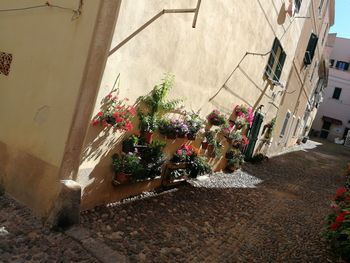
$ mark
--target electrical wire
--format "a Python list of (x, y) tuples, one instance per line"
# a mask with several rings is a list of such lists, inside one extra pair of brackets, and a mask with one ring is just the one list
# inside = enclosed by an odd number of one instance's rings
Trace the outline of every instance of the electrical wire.
[(67, 11), (73, 12), (73, 15), (72, 20), (78, 19), (82, 12), (83, 0), (79, 0), (79, 5), (77, 9), (74, 9), (57, 5), (52, 4), (48, 1), (44, 2), (46, 3), (41, 5), (30, 6), (18, 8), (0, 9), (0, 12), (14, 12), (31, 10), (35, 9), (46, 8), (54, 8), (62, 10)]

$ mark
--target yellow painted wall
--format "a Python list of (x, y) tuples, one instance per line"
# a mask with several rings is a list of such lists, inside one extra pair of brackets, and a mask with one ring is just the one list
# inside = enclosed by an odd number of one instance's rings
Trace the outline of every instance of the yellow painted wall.
[[(0, 176), (4, 183), (7, 191), (21, 201), (33, 208), (36, 213), (46, 216), (55, 199), (59, 185), (58, 170), (60, 166), (79, 90), (100, 1), (84, 1), (81, 17), (72, 21), (73, 12), (49, 7), (24, 11), (8, 12), (0, 12), (0, 28), (1, 34), (0, 51), (10, 53), (14, 56), (9, 76), (0, 75), (0, 120), (1, 124), (0, 135)], [(46, 1), (32, 0), (1, 0), (0, 9), (18, 8), (43, 4)], [(56, 0), (49, 3), (73, 9), (78, 7), (79, 0)]]
[[(140, 96), (147, 94), (158, 83), (165, 73), (169, 72), (175, 75), (175, 85), (169, 97), (184, 99), (184, 104), (187, 110), (201, 111), (203, 118), (213, 109), (217, 108), (229, 114), (232, 110), (234, 104), (246, 104), (253, 106), (261, 98), (257, 105), (264, 105), (263, 111), (266, 115), (266, 122), (270, 121), (276, 114), (282, 92), (280, 87), (271, 88), (263, 78), (268, 56), (247, 56), (233, 75), (229, 77), (246, 52), (266, 53), (271, 50), (275, 35), (279, 38), (287, 55), (287, 59), (282, 74), (281, 81), (286, 84), (305, 19), (294, 20), (287, 15), (281, 1), (212, 0), (202, 1), (196, 28), (192, 28), (193, 14), (165, 14), (153, 23), (109, 57), (95, 108), (95, 115), (99, 110), (99, 103), (111, 90), (116, 77), (120, 73), (120, 96), (129, 98), (132, 103)], [(84, 209), (98, 204), (117, 200), (130, 194), (129, 190), (116, 189), (111, 186), (111, 155), (120, 150), (121, 134), (97, 127), (89, 127), (77, 180), (83, 187), (83, 203)], [(111, 49), (163, 9), (180, 8), (196, 8), (197, 0), (181, 0), (177, 1), (165, 0), (136, 0), (134, 1), (123, 1), (121, 8)], [(213, 100), (209, 99), (226, 83), (225, 87)], [(303, 4), (304, 10), (309, 2), (305, 0)], [(261, 96), (265, 89), (267, 94)]]
[[(322, 10), (319, 14), (320, 0), (316, 0), (308, 3), (301, 8), (299, 16), (305, 17), (305, 21), (299, 41), (297, 51), (295, 55), (295, 66), (292, 70), (290, 79), (284, 97), (279, 107), (273, 143), (268, 153), (272, 155), (278, 153), (295, 144), (297, 140), (303, 134), (305, 126), (310, 126), (310, 122), (317, 110), (316, 108), (310, 115), (312, 117), (307, 119), (306, 123), (303, 121), (306, 108), (308, 103), (316, 87), (319, 77), (319, 68), (321, 63), (326, 59), (324, 55), (324, 50), (326, 43), (327, 36), (331, 22), (331, 16), (334, 16), (332, 7), (333, 1), (324, 2)], [(305, 67), (303, 62), (308, 43), (311, 33), (315, 33), (319, 38), (312, 64)], [(287, 111), (291, 112), (291, 117), (288, 123), (285, 136), (280, 136), (281, 131)], [(294, 137), (293, 134), (299, 117), (302, 122)]]

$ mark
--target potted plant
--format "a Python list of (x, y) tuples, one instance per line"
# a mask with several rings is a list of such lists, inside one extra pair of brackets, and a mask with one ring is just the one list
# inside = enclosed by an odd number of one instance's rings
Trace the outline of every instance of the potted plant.
[(198, 114), (193, 113), (188, 116), (186, 120), (186, 125), (187, 123), (188, 129), (187, 138), (190, 140), (195, 140), (198, 133), (203, 126), (204, 121), (202, 120)]
[(220, 112), (220, 111), (216, 109), (212, 111), (207, 117), (208, 122), (212, 125), (219, 126), (224, 124), (228, 121), (225, 119), (227, 119), (225, 115)]
[(158, 124), (158, 129), (159, 133), (165, 136), (167, 136), (170, 132), (170, 124), (171, 126), (170, 120), (166, 119), (161, 119), (160, 121), (159, 119), (157, 126)]
[(178, 120), (176, 124), (178, 125), (176, 125), (176, 129), (177, 137), (180, 138), (185, 138), (187, 135), (189, 131), (188, 124), (187, 126), (186, 122), (180, 121)]
[[(139, 116), (141, 124), (140, 123), (140, 128), (146, 140), (150, 143), (152, 138), (153, 134), (157, 127), (157, 120), (162, 119), (163, 115), (175, 109), (180, 102), (180, 100), (167, 100), (166, 98), (173, 85), (174, 76), (170, 75), (166, 75), (166, 76), (162, 83), (155, 86), (149, 95), (140, 98)], [(142, 116), (148, 117), (142, 120)]]
[(241, 153), (240, 151), (236, 150), (237, 151), (233, 151), (233, 158), (227, 159), (227, 163), (226, 168), (231, 171), (235, 171), (235, 170), (239, 169), (244, 162), (244, 157)]
[(253, 108), (245, 105), (236, 105), (234, 109), (234, 116), (239, 117), (237, 118), (242, 118), (246, 120), (247, 125), (249, 124), (250, 128), (252, 125), (254, 117)]
[(215, 132), (213, 131), (206, 131), (204, 135), (204, 139), (202, 143), (202, 149), (206, 149), (210, 146), (208, 145), (213, 145), (215, 141)]
[(184, 162), (191, 162), (197, 155), (198, 157), (198, 149), (192, 146), (188, 145), (182, 145), (174, 154), (171, 160), (171, 161), (175, 163)]
[(235, 128), (236, 130), (240, 130), (245, 128), (249, 125), (248, 124), (247, 120), (243, 117), (238, 117), (235, 121)]
[(122, 142), (122, 151), (125, 153), (134, 152), (135, 150), (135, 146), (138, 145), (139, 141), (139, 139), (136, 135), (132, 135), (126, 139)]
[(189, 169), (190, 170), (189, 173), (192, 178), (196, 178), (197, 176), (207, 174), (212, 173), (212, 170), (210, 165), (205, 157), (197, 156), (193, 159), (193, 160)]
[(141, 136), (145, 139), (146, 143), (150, 144), (151, 143), (153, 138), (154, 132), (157, 128), (157, 121), (155, 117), (151, 115), (145, 115), (141, 112), (139, 110), (138, 115), (140, 122), (140, 126)]
[(123, 153), (120, 155), (116, 154), (112, 156), (112, 164), (113, 170), (115, 174), (112, 181), (114, 185), (124, 184), (125, 183), (131, 180), (132, 180), (132, 176), (139, 173), (142, 173), (143, 168), (141, 162), (140, 157), (139, 157), (134, 153), (129, 153), (127, 154)]
[(136, 115), (136, 108), (127, 104), (128, 98), (123, 99), (119, 99), (110, 92), (103, 100), (101, 109), (92, 120), (92, 125), (95, 126), (99, 124), (103, 125), (105, 127), (113, 127), (119, 130), (130, 131), (134, 128), (131, 122), (133, 117)]
[(221, 152), (221, 150), (223, 146), (219, 140), (215, 140), (213, 144), (211, 144), (209, 145), (213, 147), (210, 149), (208, 149), (209, 156), (213, 158), (216, 158), (220, 156)]

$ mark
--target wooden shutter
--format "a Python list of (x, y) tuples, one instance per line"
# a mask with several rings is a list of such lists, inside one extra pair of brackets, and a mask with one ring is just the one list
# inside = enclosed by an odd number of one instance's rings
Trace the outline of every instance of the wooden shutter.
[(280, 46), (279, 42), (277, 38), (274, 39), (276, 40), (274, 40), (270, 56), (269, 57), (268, 64), (267, 64), (265, 72), (268, 77), (272, 77), (273, 76), (272, 72), (272, 68), (274, 64), (275, 60), (275, 57), (279, 46)]
[(276, 71), (274, 75), (274, 80), (279, 81), (285, 61), (286, 57), (286, 53), (283, 51), (282, 51), (280, 56), (279, 59), (279, 64), (277, 66)]
[(317, 46), (318, 38), (314, 33), (312, 33), (309, 40), (307, 48), (305, 53), (304, 62), (305, 65), (310, 65), (312, 62), (314, 56), (315, 50)]
[(256, 112), (254, 116), (253, 124), (249, 132), (249, 136), (248, 134), (249, 139), (249, 143), (247, 147), (244, 152), (245, 158), (245, 160), (249, 160), (252, 158), (256, 144), (257, 143), (260, 131), (263, 121), (264, 118), (262, 114), (257, 112)]

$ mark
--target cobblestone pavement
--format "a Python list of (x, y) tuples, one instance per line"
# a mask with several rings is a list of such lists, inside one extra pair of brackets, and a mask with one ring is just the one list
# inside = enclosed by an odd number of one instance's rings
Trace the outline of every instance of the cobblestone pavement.
[(113, 206), (96, 208), (83, 214), (83, 226), (91, 230), (96, 238), (122, 254), (127, 256), (131, 262), (337, 262), (330, 254), (320, 236), (323, 218), (328, 214), (330, 199), (336, 190), (344, 181), (343, 175), (346, 162), (350, 159), (350, 150), (343, 147), (323, 142), (315, 148), (313, 143), (308, 144), (308, 150), (289, 153), (275, 157), (261, 164), (256, 165), (246, 164), (242, 172), (229, 175), (218, 174), (168, 192), (158, 195), (149, 194), (140, 199), (120, 203)]
[(41, 262), (45, 263), (52, 262), (59, 262), (64, 263), (72, 262), (95, 263), (99, 262), (86, 251), (80, 244), (64, 234), (59, 232), (55, 232), (43, 227), (40, 221), (33, 217), (30, 211), (5, 195), (0, 196), (0, 228), (2, 228), (0, 235), (0, 262), (22, 263), (23, 262)]

